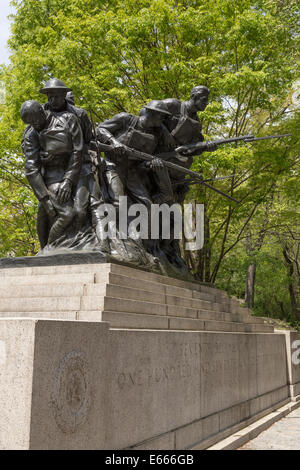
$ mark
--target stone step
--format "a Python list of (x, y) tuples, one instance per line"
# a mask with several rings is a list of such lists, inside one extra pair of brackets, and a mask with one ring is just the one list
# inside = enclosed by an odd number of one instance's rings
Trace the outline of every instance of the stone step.
[[(8, 286), (24, 286), (58, 284), (80, 284), (95, 283), (95, 273), (80, 273), (78, 274), (48, 274), (41, 275), (16, 277), (14, 276), (8, 276), (1, 279), (1, 287)], [(108, 274), (103, 280), (103, 282), (108, 279)], [(100, 283), (100, 279), (98, 278), (98, 279)]]
[[(106, 274), (103, 275), (90, 273), (85, 273), (81, 274), (37, 274), (32, 276), (17, 278), (13, 276), (7, 276), (1, 280), (0, 297), (36, 297), (41, 296), (45, 297), (54, 295), (61, 296), (60, 292), (63, 288), (62, 285), (69, 285), (66, 289), (66, 296), (71, 290), (70, 284), (77, 284), (77, 286), (88, 284), (88, 289), (85, 293), (93, 295), (103, 295), (105, 291), (103, 286), (108, 279)], [(147, 292), (151, 292), (159, 296), (157, 291), (162, 292), (182, 295), (181, 289), (187, 295), (181, 298), (177, 295), (170, 299), (170, 303), (176, 303), (187, 306), (190, 298), (194, 293), (199, 294), (196, 299), (192, 300), (192, 305), (202, 307), (209, 306), (212, 299), (215, 300), (216, 296), (189, 290), (155, 283), (151, 283), (151, 291), (141, 291), (148, 298)], [(137, 286), (136, 279), (132, 279), (125, 276), (118, 276), (113, 281), (128, 284), (127, 281), (130, 280), (130, 284)], [(146, 281), (141, 286), (139, 282), (137, 291), (146, 286)], [(55, 284), (59, 287), (56, 294), (54, 288)], [(121, 285), (120, 292), (127, 288)], [(36, 286), (45, 286), (44, 293), (42, 288)], [(198, 298), (200, 302), (205, 302), (202, 304), (197, 304)], [(25, 286), (30, 286), (30, 292)], [(221, 309), (221, 304), (215, 307)], [(203, 297), (208, 298), (211, 300), (204, 300)], [(114, 293), (112, 296), (119, 295)], [(137, 294), (138, 298), (142, 297)], [(96, 280), (97, 286), (94, 283)], [(53, 289), (50, 285), (49, 284), (53, 285)], [(133, 296), (133, 289), (131, 293)], [(82, 295), (80, 292), (78, 295)], [(160, 302), (163, 303), (162, 299)]]
[(181, 306), (190, 308), (199, 309), (204, 309), (217, 311), (221, 312), (222, 311), (227, 311), (227, 307), (225, 302), (223, 303), (218, 303), (196, 299), (188, 299), (173, 295), (167, 295), (166, 298), (166, 303), (169, 305), (177, 306), (181, 307)]
[[(99, 284), (92, 284), (88, 283), (84, 286), (79, 284), (69, 284), (63, 285), (51, 283), (49, 285), (41, 283), (47, 280), (36, 277), (37, 285), (20, 285), (15, 287), (10, 285), (0, 288), (0, 298), (7, 299), (3, 305), (3, 309), (12, 309), (7, 307), (10, 297), (13, 301), (11, 305), (13, 310), (15, 310), (15, 305), (22, 305), (22, 298), (35, 298), (35, 304), (39, 304), (37, 298), (77, 296), (86, 295), (93, 298), (83, 299), (83, 309), (103, 309), (103, 300), (97, 297), (103, 297), (107, 291), (110, 297), (132, 300), (137, 300), (151, 302), (158, 304), (165, 304), (179, 308), (172, 308), (177, 315), (182, 316), (186, 314), (189, 317), (197, 317), (189, 310), (182, 310), (180, 307), (199, 310), (211, 310), (219, 312), (224, 312), (227, 304), (211, 303), (211, 302), (165, 295), (141, 290), (111, 285)], [(92, 278), (83, 277), (81, 281), (92, 281)], [(230, 313), (240, 314), (240, 311), (236, 312), (232, 307)], [(246, 309), (241, 309), (244, 316), (248, 314)], [(124, 303), (125, 311), (128, 311), (125, 301)], [(48, 281), (55, 281), (52, 277)], [(24, 303), (28, 305), (28, 301)]]
[(240, 313), (246, 315), (252, 315), (252, 311), (248, 307), (244, 307), (238, 306), (236, 307), (235, 308), (238, 313)]
[[(211, 293), (213, 292), (209, 293), (195, 290), (192, 290), (192, 297), (196, 299), (213, 301), (216, 302), (222, 302), (227, 301), (229, 300), (227, 295), (224, 295), (222, 291)], [(180, 294), (179, 294), (177, 295), (182, 295)], [(207, 299), (206, 297), (207, 295)]]
[(90, 296), (83, 296), (81, 304), (81, 310), (94, 310), (116, 311), (123, 312), (147, 314), (158, 315), (167, 315), (167, 305), (158, 303), (143, 301), (126, 299), (114, 297)]
[[(262, 319), (248, 315), (246, 309), (242, 314), (234, 312), (225, 312), (220, 310), (224, 305), (193, 299), (183, 298), (134, 289), (120, 286), (102, 284), (88, 284), (84, 286), (78, 284), (56, 285), (58, 284), (45, 285), (39, 284), (35, 285), (0, 288), (1, 295), (3, 300), (0, 311), (14, 311), (18, 309), (28, 311), (51, 310), (57, 308), (58, 312), (79, 309), (88, 311), (112, 310), (145, 314), (158, 314), (192, 318), (208, 318), (212, 320), (257, 323), (264, 323)], [(108, 295), (104, 307), (104, 298), (106, 287)], [(80, 303), (80, 297), (85, 294)], [(203, 306), (211, 308), (200, 308)], [(186, 305), (193, 305), (187, 308)]]
[(17, 298), (1, 299), (0, 308), (0, 312), (35, 312), (49, 311), (58, 312), (74, 310), (79, 311), (81, 308), (81, 297), (77, 296), (78, 297), (56, 297), (23, 298), (15, 299)]
[[(216, 312), (209, 310), (205, 310), (201, 309), (203, 310), (198, 310), (198, 319), (203, 320), (213, 320), (227, 322), (250, 323), (256, 323), (263, 324), (264, 320), (260, 318), (251, 316), (243, 316), (239, 314), (234, 314), (226, 312)], [(135, 304), (128, 302), (125, 313), (123, 309), (119, 311), (120, 314), (133, 313), (144, 315), (153, 314), (151, 306), (147, 305), (146, 307), (147, 313), (144, 313), (139, 310), (140, 304)], [(78, 314), (78, 318), (84, 320), (88, 320), (99, 321), (101, 314), (99, 310), (81, 310)], [(123, 306), (122, 299), (118, 299), (121, 301), (116, 304)], [(135, 312), (130, 311), (130, 307), (132, 308), (133, 305)], [(180, 312), (183, 316), (184, 310)], [(167, 317), (167, 313), (163, 314)]]
[[(115, 311), (128, 313), (132, 313), (173, 316), (187, 318), (200, 318), (198, 319), (206, 318), (224, 321), (240, 321), (242, 322), (251, 321), (252, 317), (228, 312), (216, 312), (212, 310), (191, 308), (180, 306), (170, 305), (151, 302), (138, 300), (125, 299), (105, 296), (104, 303), (104, 311)], [(94, 296), (82, 297), (82, 310), (96, 310), (101, 303), (102, 299)]]
[(200, 319), (204, 317), (212, 318), (214, 317), (218, 319), (217, 317), (224, 319), (224, 321), (238, 321), (245, 322), (252, 318), (251, 316), (246, 314), (242, 314), (238, 312), (231, 311), (224, 311), (208, 309), (200, 308), (190, 308), (181, 306), (171, 305), (167, 305), (167, 315), (178, 316), (188, 318), (198, 318)]
[[(0, 317), (7, 316), (12, 317), (16, 316), (42, 318), (64, 319), (88, 321), (101, 321), (102, 315), (100, 307), (99, 310), (81, 310), (73, 311), (63, 310), (50, 312), (37, 310), (33, 311), (29, 310), (25, 311), (8, 311), (0, 312)], [(198, 313), (198, 317), (193, 319), (198, 319), (202, 321), (214, 321), (228, 323), (239, 323), (256, 324), (260, 325), (265, 323), (262, 318), (250, 316), (248, 317), (244, 317), (238, 314), (233, 314), (222, 312), (214, 312), (210, 310), (200, 310)], [(133, 312), (142, 316), (153, 315), (150, 307), (147, 313)], [(130, 311), (127, 312), (121, 311), (117, 313), (121, 315), (132, 314), (134, 313)], [(185, 319), (185, 317), (179, 316), (175, 318)], [(168, 318), (167, 313), (162, 315)]]
[(137, 278), (143, 280), (162, 283), (168, 285), (190, 289), (212, 294), (220, 294), (226, 298), (228, 297), (226, 292), (210, 286), (196, 282), (188, 281), (181, 280), (170, 277), (165, 276), (158, 274), (148, 272), (134, 268), (116, 264), (111, 264), (111, 273), (122, 274), (127, 276)]
[(263, 324), (265, 320), (249, 315), (241, 315), (240, 313), (218, 312), (213, 311), (209, 310), (203, 310), (203, 309), (198, 311), (198, 315), (197, 318), (202, 319), (207, 319), (212, 320), (232, 322), (247, 323), (259, 323)]
[(169, 329), (195, 330), (208, 331), (243, 332), (270, 333), (274, 331), (274, 329), (269, 327), (269, 325), (260, 325), (249, 323), (226, 322), (210, 320), (191, 319), (181, 318), (175, 318), (169, 317)]
[(272, 332), (274, 327), (265, 324), (263, 319), (253, 316), (248, 308), (242, 307), (237, 298), (229, 298), (225, 292), (213, 287), (194, 282), (180, 280), (123, 265), (107, 263), (103, 264), (92, 264), (0, 269), (0, 300), (0, 317), (26, 317), (91, 321), (110, 321), (113, 328), (188, 329), (195, 329), (211, 331)]
[[(109, 322), (111, 328), (127, 328), (134, 329), (138, 328), (145, 329), (154, 329), (159, 328), (177, 330), (179, 329), (204, 331), (205, 325), (205, 321), (196, 319), (184, 319), (162, 316), (150, 315), (146, 315), (134, 313), (129, 313), (108, 311), (104, 311), (102, 314), (102, 320)], [(215, 327), (217, 326), (225, 328), (222, 321), (215, 323)], [(226, 331), (234, 331), (234, 327), (231, 328), (229, 322)]]
[[(274, 329), (268, 325), (259, 325), (251, 323), (225, 322), (210, 320), (204, 320), (203, 331), (216, 331), (244, 333), (273, 333)], [(190, 319), (174, 318), (170, 320), (170, 329), (201, 329), (201, 325), (198, 325), (197, 321), (203, 321), (196, 319)]]
[(119, 328), (142, 329), (160, 329), (169, 330), (169, 321), (166, 316), (141, 314), (131, 313), (118, 312), (108, 311), (110, 312), (103, 311), (101, 314), (102, 321), (109, 322), (111, 328)]
[(112, 328), (149, 329), (195, 330), (202, 331), (244, 332), (253, 333), (272, 333), (274, 329), (271, 325), (267, 325), (248, 323), (243, 323), (224, 321), (220, 321), (209, 319), (196, 319), (146, 314), (130, 313), (107, 311), (100, 312), (98, 311), (62, 311), (58, 312), (48, 311), (18, 311), (16, 312), (0, 312), (0, 318), (37, 318), (57, 320), (69, 320), (109, 322)]
[[(80, 318), (79, 312), (72, 310), (74, 311), (62, 311), (58, 312), (54, 311), (32, 311), (0, 312), (0, 319), (9, 318), (34, 318), (41, 319), (64, 320), (84, 320)], [(98, 314), (99, 317), (99, 311)]]
[(21, 303), (22, 298), (56, 297), (79, 296), (85, 295), (93, 297), (95, 299), (90, 306), (93, 309), (103, 305), (97, 297), (106, 295), (105, 293), (110, 297), (132, 300), (137, 300), (177, 306), (184, 306), (197, 309), (204, 308), (212, 310), (221, 311), (222, 304), (216, 304), (211, 302), (166, 295), (147, 291), (120, 286), (112, 285), (107, 285), (103, 284), (89, 284), (85, 285), (75, 284), (68, 284), (64, 285), (58, 284), (43, 285), (43, 284), (23, 286), (25, 285), (0, 287), (0, 297), (5, 300), (18, 298)]
[(110, 263), (105, 263), (101, 264), (83, 264), (65, 265), (47, 266), (25, 267), (0, 269), (0, 278), (16, 276), (17, 277), (58, 274), (76, 274), (93, 273), (93, 274), (97, 272), (102, 273), (108, 273), (110, 270)]
[(243, 319), (244, 317), (244, 321), (259, 324), (266, 324), (265, 320), (261, 318), (257, 317), (254, 316), (249, 314), (249, 315), (242, 316)]
[[(157, 303), (198, 309), (201, 308), (221, 311), (225, 309), (226, 305), (224, 304), (207, 301), (198, 299), (194, 299), (186, 297), (181, 297), (173, 295), (166, 295), (162, 292), (154, 292), (142, 290), (139, 284), (135, 288), (127, 287), (111, 284), (107, 284), (106, 289), (106, 296), (111, 297), (132, 300), (137, 300)], [(85, 285), (84, 294), (88, 296), (98, 296), (103, 294), (103, 288), (101, 284), (90, 285)]]
[(136, 279), (160, 283), (173, 286), (205, 292), (211, 294), (218, 294), (227, 297), (226, 292), (210, 286), (196, 282), (181, 280), (141, 270), (141, 269), (130, 267), (124, 265), (112, 263), (104, 263), (100, 264), (82, 264), (68, 265), (44, 266), (12, 268), (0, 269), (0, 277), (25, 276), (45, 275), (56, 274), (65, 274), (96, 273), (106, 273), (110, 272), (116, 274), (121, 274)]
[(226, 304), (227, 308), (227, 310), (238, 314), (245, 315), (252, 315), (252, 314), (251, 310), (245, 307), (241, 307), (238, 305), (230, 303), (226, 303), (224, 301), (224, 305)]
[(15, 278), (45, 275), (60, 275), (64, 274), (68, 275), (73, 274), (77, 275), (79, 274), (88, 273), (97, 274), (97, 282), (109, 273), (123, 275), (141, 281), (152, 282), (189, 290), (194, 290), (203, 294), (216, 295), (222, 298), (227, 298), (226, 292), (219, 289), (195, 282), (181, 280), (145, 271), (139, 269), (117, 264), (104, 263), (102, 264), (66, 265), (62, 266), (41, 266), (25, 268), (18, 268), (0, 269), (0, 276), (2, 279), (15, 277)]
[[(109, 273), (109, 284), (127, 287), (136, 288), (151, 292), (166, 294), (171, 295), (175, 295), (186, 298), (198, 298), (201, 300), (205, 300), (214, 302), (219, 300), (223, 300), (223, 296), (218, 296), (217, 294), (201, 292), (185, 288), (178, 287), (152, 281), (148, 281), (139, 279), (137, 287), (137, 282), (136, 278), (129, 277), (124, 275), (120, 274)], [(97, 281), (97, 275), (96, 273), (96, 283)]]
[[(157, 292), (153, 292), (141, 290), (139, 285), (136, 281), (136, 288), (122, 286), (111, 284), (106, 284), (106, 295), (110, 297), (118, 298), (126, 300), (138, 300), (163, 304), (166, 302), (166, 297), (164, 293)], [(86, 296), (96, 297), (101, 295), (102, 289), (102, 284), (85, 285), (84, 292)]]
[[(18, 285), (14, 286), (8, 285), (4, 287), (0, 286), (0, 299), (9, 298), (20, 298), (18, 299), (34, 297), (36, 298), (43, 297), (67, 297), (80, 296), (84, 295), (84, 284), (50, 284), (49, 285), (45, 284), (29, 285)], [(98, 289), (99, 295), (101, 291), (105, 296), (105, 285), (98, 285)]]
[(143, 315), (135, 313), (129, 313), (109, 311), (104, 311), (101, 316), (102, 320), (109, 322), (111, 328), (149, 329), (159, 329), (201, 331), (244, 332), (267, 333), (273, 332), (273, 328), (268, 325), (259, 325), (206, 320), (171, 317), (158, 316), (154, 315)]

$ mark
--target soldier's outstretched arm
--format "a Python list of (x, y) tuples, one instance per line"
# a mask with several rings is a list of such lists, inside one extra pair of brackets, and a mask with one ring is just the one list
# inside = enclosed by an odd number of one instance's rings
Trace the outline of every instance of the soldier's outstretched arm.
[(116, 133), (117, 133), (125, 129), (127, 124), (129, 120), (129, 115), (126, 113), (120, 113), (109, 119), (104, 121), (97, 126), (96, 131), (96, 135), (97, 139), (103, 143), (107, 143), (109, 141), (104, 142), (102, 139), (114, 137)]
[(130, 122), (130, 115), (126, 113), (121, 113), (114, 116), (114, 117), (99, 124), (96, 129), (96, 138), (99, 142), (111, 145), (118, 153), (123, 154), (123, 146), (114, 136), (127, 128)]

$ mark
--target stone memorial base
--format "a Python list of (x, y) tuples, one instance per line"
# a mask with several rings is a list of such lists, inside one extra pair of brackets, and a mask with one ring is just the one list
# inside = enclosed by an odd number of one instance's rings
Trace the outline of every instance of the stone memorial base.
[(34, 260), (29, 267), (7, 267), (0, 270), (0, 449), (204, 449), (290, 401), (291, 389), (299, 391), (300, 375), (290, 364), (288, 344), (289, 334), (274, 333), (273, 328), (218, 289), (196, 283), (184, 281), (116, 264), (80, 264), (48, 266), (34, 266)]

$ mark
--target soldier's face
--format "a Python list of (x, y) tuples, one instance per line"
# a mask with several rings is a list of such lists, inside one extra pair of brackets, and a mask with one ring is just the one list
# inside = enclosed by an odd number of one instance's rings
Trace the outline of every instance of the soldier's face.
[(65, 101), (66, 96), (66, 92), (64, 91), (55, 90), (47, 92), (48, 100), (49, 105), (51, 110), (56, 111), (61, 111), (65, 109), (66, 103), (66, 99)]
[(208, 95), (199, 94), (195, 94), (192, 99), (195, 109), (197, 109), (199, 111), (204, 111), (208, 104)]
[(39, 132), (40, 131), (45, 127), (46, 121), (46, 116), (43, 108), (42, 107), (33, 111), (30, 115), (27, 123), (31, 125), (35, 130)]

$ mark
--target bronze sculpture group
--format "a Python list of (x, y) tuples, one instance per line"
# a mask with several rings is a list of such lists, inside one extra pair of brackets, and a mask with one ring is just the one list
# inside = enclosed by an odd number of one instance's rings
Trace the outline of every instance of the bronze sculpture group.
[[(105, 256), (146, 266), (159, 267), (162, 272), (178, 271), (187, 274), (187, 269), (180, 253), (178, 240), (171, 237), (167, 240), (151, 238), (150, 225), (148, 226), (149, 234), (143, 240), (130, 238), (127, 234), (120, 236), (119, 227), (115, 227), (114, 237), (104, 236), (105, 204), (111, 204), (120, 211), (120, 198), (127, 196), (129, 206), (137, 203), (146, 206), (150, 220), (152, 204), (171, 204), (183, 202), (188, 186), (185, 181), (185, 175), (176, 169), (166, 167), (165, 162), (177, 163), (182, 168), (190, 168), (193, 157), (178, 154), (175, 150), (179, 146), (204, 140), (197, 112), (205, 109), (208, 102), (209, 88), (202, 86), (193, 87), (189, 101), (181, 103), (178, 99), (153, 100), (142, 108), (138, 116), (127, 113), (121, 113), (101, 123), (93, 131), (91, 122), (86, 111), (75, 106), (74, 93), (60, 80), (53, 78), (47, 82), (40, 92), (47, 95), (48, 101), (44, 105), (32, 100), (26, 101), (21, 108), (21, 117), (27, 125), (23, 136), (22, 147), (25, 157), (25, 174), (39, 202), (37, 218), (37, 231), (41, 247), (40, 255), (70, 251), (98, 251)], [(152, 157), (149, 162), (137, 159), (133, 151), (140, 151)], [(214, 144), (208, 144), (206, 150), (216, 150)], [(104, 158), (100, 155), (101, 145), (106, 149)]]
[[(61, 80), (54, 78), (48, 81), (40, 92), (47, 95), (48, 101), (44, 105), (32, 100), (24, 102), (21, 108), (21, 117), (27, 125), (22, 142), (22, 147), (25, 157), (25, 174), (39, 202), (37, 218), (37, 231), (41, 248), (40, 255), (70, 252), (95, 251), (102, 254), (104, 260), (111, 259), (129, 262), (161, 272), (175, 275), (188, 276), (188, 270), (180, 252), (178, 239), (174, 237), (174, 222), (171, 211), (170, 223), (171, 227), (169, 238), (153, 237), (150, 230), (153, 205), (164, 204), (170, 207), (183, 202), (190, 184), (198, 182), (234, 201), (234, 198), (209, 185), (200, 175), (190, 170), (194, 155), (198, 155), (205, 151), (215, 151), (218, 144), (240, 140), (248, 141), (253, 140), (253, 136), (204, 143), (201, 125), (197, 113), (204, 110), (208, 103), (209, 89), (205, 86), (196, 86), (191, 90), (190, 99), (185, 102), (173, 98), (151, 101), (142, 108), (138, 116), (127, 113), (120, 113), (101, 123), (94, 130), (86, 110), (76, 107), (73, 92)], [(130, 216), (126, 220), (126, 227), (109, 218), (108, 204), (122, 217), (124, 210), (119, 204), (127, 196), (126, 211), (135, 204), (147, 209), (146, 235), (141, 238), (131, 236), (129, 230)]]

